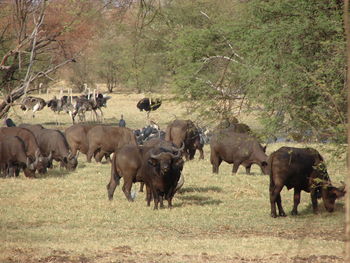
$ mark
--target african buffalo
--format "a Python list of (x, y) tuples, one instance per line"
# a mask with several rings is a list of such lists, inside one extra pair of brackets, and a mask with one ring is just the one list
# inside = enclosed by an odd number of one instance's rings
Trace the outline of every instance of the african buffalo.
[(135, 136), (131, 129), (123, 127), (98, 126), (95, 126), (88, 131), (87, 136), (89, 149), (87, 153), (87, 161), (91, 163), (92, 156), (95, 156), (95, 160), (98, 162), (101, 162), (102, 157), (108, 154), (108, 155), (112, 153), (117, 149), (127, 144), (132, 144), (137, 145)]
[(250, 172), (251, 165), (255, 163), (260, 166), (264, 174), (268, 174), (267, 167), (267, 161), (268, 157), (265, 153), (266, 147), (262, 147), (260, 143), (257, 140), (257, 139), (248, 134), (234, 132), (232, 128), (224, 129), (213, 135), (210, 142), (211, 154), (210, 160), (213, 168), (213, 173), (218, 173), (221, 162), (224, 161), (228, 163), (233, 164), (232, 172), (234, 175), (237, 171), (240, 165), (245, 166), (247, 174), (251, 173)]
[(8, 176), (13, 176), (15, 171), (17, 177), (20, 170), (16, 168), (23, 168), (25, 176), (30, 177), (34, 177), (35, 173), (35, 168), (37, 164), (35, 162), (31, 162), (25, 151), (25, 145), (23, 141), (20, 137), (14, 136), (4, 136), (0, 141), (0, 167), (1, 171), (5, 173)]
[(181, 157), (181, 149), (177, 149), (175, 154), (173, 150), (161, 147), (151, 147), (131, 145), (126, 145), (114, 153), (112, 161), (111, 178), (107, 186), (108, 197), (111, 201), (116, 187), (119, 183), (121, 176), (124, 180), (123, 191), (126, 197), (129, 201), (133, 201), (131, 194), (132, 182), (145, 182), (147, 189), (147, 204), (149, 207), (152, 196), (154, 200), (154, 209), (158, 209), (158, 205), (160, 201), (160, 207), (163, 207), (163, 197), (168, 201), (168, 206), (172, 208), (172, 199), (176, 191), (176, 189), (184, 163)]
[(68, 143), (74, 157), (77, 153), (79, 151), (84, 154), (88, 154), (89, 147), (87, 135), (88, 131), (95, 126), (91, 125), (75, 124), (66, 129), (65, 131), (65, 135)]
[(44, 155), (49, 156), (49, 158), (54, 160), (60, 162), (61, 166), (66, 168), (68, 170), (74, 170), (77, 166), (78, 162), (77, 161), (77, 154), (73, 155), (70, 151), (70, 149), (66, 139), (64, 135), (61, 131), (52, 129), (47, 129), (42, 126), (25, 124), (26, 125), (22, 125), (31, 131), (32, 131), (36, 138), (41, 151)]
[[(143, 146), (150, 147), (159, 147), (172, 150), (173, 151), (178, 151), (178, 150), (182, 151), (183, 148), (178, 149), (173, 143), (160, 138), (153, 138), (145, 142)], [(181, 188), (184, 183), (184, 178), (182, 173), (180, 176), (179, 182), (176, 188), (176, 192)], [(143, 192), (143, 188), (144, 184), (142, 181), (140, 187), (140, 192)], [(184, 145), (181, 146), (184, 147)]]
[(269, 189), (270, 193), (271, 213), (271, 217), (276, 217), (276, 202), (279, 210), (279, 216), (286, 216), (282, 206), (280, 192), (285, 185), (289, 189), (294, 188), (294, 204), (292, 212), (291, 212), (293, 216), (298, 214), (297, 208), (299, 204), (301, 190), (308, 192), (310, 192), (313, 209), (313, 213), (317, 213), (318, 209), (317, 198), (322, 197), (325, 207), (328, 212), (333, 212), (335, 205), (335, 200), (345, 194), (344, 190), (332, 186), (323, 158), (318, 151), (312, 148), (304, 148), (282, 147), (271, 154), (268, 161), (268, 165), (270, 172), (270, 185)]
[(16, 136), (20, 137), (23, 141), (25, 145), (26, 154), (31, 160), (33, 162), (35, 161), (36, 166), (35, 167), (38, 172), (42, 174), (47, 172), (47, 168), (49, 163), (51, 162), (50, 158), (44, 157), (40, 150), (39, 146), (34, 134), (29, 130), (25, 128), (15, 127), (3, 127), (1, 128), (0, 129), (0, 139), (1, 137), (12, 136)]
[(165, 138), (166, 141), (170, 141), (179, 147), (184, 143), (184, 155), (187, 160), (192, 160), (194, 157), (197, 148), (200, 152), (201, 158), (204, 157), (203, 151), (203, 147), (200, 147), (200, 138), (199, 134), (198, 129), (191, 120), (175, 120), (167, 126)]
[(43, 129), (45, 128), (42, 125), (38, 124), (33, 124), (35, 125), (30, 124), (26, 124), (22, 123), (24, 124), (20, 124), (18, 127), (27, 129), (31, 131), (33, 133), (34, 133)]

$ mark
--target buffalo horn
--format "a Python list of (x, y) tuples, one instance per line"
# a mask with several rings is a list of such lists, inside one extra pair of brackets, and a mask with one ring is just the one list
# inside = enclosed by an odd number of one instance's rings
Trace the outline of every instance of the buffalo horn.
[(50, 162), (52, 159), (52, 151), (50, 151), (50, 153), (48, 157), (47, 157)]
[(182, 144), (180, 148), (175, 147), (173, 146), (171, 147), (172, 151), (179, 151), (179, 152), (183, 151), (185, 146), (184, 142), (182, 142)]
[(173, 158), (175, 158), (180, 157), (181, 153), (181, 151), (177, 151), (177, 154), (174, 154), (170, 152), (162, 152), (158, 154), (153, 154), (153, 149), (151, 153), (151, 158), (158, 159), (162, 156), (166, 154), (168, 154)]
[(40, 154), (40, 150), (38, 148), (35, 153), (35, 157), (34, 166), (36, 167), (38, 163)]
[(33, 163), (30, 163), (30, 160), (27, 156), (26, 164), (27, 168), (31, 170), (34, 170), (35, 168)]

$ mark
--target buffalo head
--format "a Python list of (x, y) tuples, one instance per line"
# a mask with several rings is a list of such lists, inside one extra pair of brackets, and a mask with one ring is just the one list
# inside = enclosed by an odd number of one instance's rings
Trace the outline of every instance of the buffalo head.
[(342, 187), (338, 188), (330, 185), (326, 186), (323, 186), (321, 190), (321, 194), (323, 202), (325, 207), (328, 212), (333, 212), (335, 207), (335, 203), (336, 199), (344, 196), (345, 194), (345, 189)]
[(72, 171), (75, 170), (78, 164), (78, 159), (79, 151), (75, 157), (71, 152), (67, 157), (64, 157), (62, 163), (61, 161), (61, 166), (65, 167), (68, 171)]
[(40, 149), (37, 149), (35, 154), (35, 158), (34, 165), (35, 169), (41, 174), (45, 174), (47, 172), (47, 168), (50, 167), (50, 164), (52, 160), (52, 153), (51, 151), (48, 157), (46, 157), (42, 156), (42, 155), (39, 150)]
[[(181, 166), (181, 171), (183, 166), (183, 161), (181, 157), (182, 151), (184, 149), (184, 145), (180, 148), (173, 147), (169, 148), (158, 148), (162, 151), (161, 152), (157, 154), (155, 154), (153, 149), (151, 152), (150, 157), (148, 161), (151, 165), (158, 168), (161, 174), (165, 174), (175, 167), (174, 166), (174, 165)], [(182, 167), (181, 164), (181, 160), (182, 162)]]

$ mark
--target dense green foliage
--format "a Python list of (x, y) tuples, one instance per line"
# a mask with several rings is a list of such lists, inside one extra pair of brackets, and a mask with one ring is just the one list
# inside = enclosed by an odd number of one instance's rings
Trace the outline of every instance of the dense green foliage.
[[(118, 68), (124, 78), (117, 79), (120, 85), (142, 91), (148, 92), (171, 87), (180, 101), (188, 101), (191, 109), (195, 109), (208, 120), (237, 116), (244, 110), (249, 109), (258, 112), (268, 134), (297, 134), (305, 139), (318, 139), (331, 138), (339, 143), (345, 140), (345, 121), (346, 99), (344, 86), (345, 64), (345, 46), (342, 16), (342, 1), (275, 0), (265, 1), (211, 1), (207, 0), (193, 1), (150, 1), (139, 1), (133, 5), (121, 29), (120, 20), (114, 24), (113, 30), (120, 32), (118, 37), (110, 37), (110, 33), (105, 35), (114, 46), (120, 47), (118, 53), (108, 48), (103, 48), (95, 55), (103, 58), (108, 56), (119, 64)], [(102, 69), (110, 62), (106, 59)]]

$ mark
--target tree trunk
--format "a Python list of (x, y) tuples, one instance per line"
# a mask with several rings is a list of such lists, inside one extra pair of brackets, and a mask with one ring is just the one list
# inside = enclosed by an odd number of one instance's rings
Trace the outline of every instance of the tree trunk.
[(350, 262), (350, 127), (349, 123), (350, 119), (350, 68), (349, 70), (350, 64), (350, 35), (349, 12), (349, 0), (344, 0), (344, 23), (346, 39), (346, 47), (347, 67), (346, 84), (348, 93), (347, 98), (347, 135), (348, 147), (347, 152), (348, 152), (347, 168), (348, 168), (346, 184), (346, 197), (345, 204), (346, 208), (345, 221), (345, 262)]
[(18, 91), (16, 91), (11, 93), (11, 94), (6, 96), (4, 100), (0, 103), (0, 117), (1, 119), (6, 117), (11, 107), (12, 103), (13, 102), (20, 98), (20, 97), (24, 95), (24, 91), (22, 90)]

